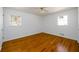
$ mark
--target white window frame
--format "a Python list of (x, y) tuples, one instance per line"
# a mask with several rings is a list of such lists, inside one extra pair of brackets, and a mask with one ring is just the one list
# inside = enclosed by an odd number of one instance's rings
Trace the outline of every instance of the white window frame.
[(68, 16), (66, 15), (62, 16), (58, 16), (57, 21), (57, 25), (60, 26), (64, 26), (68, 25)]
[(21, 26), (22, 24), (22, 17), (21, 16), (17, 16), (11, 15), (11, 17), (10, 22), (11, 26)]

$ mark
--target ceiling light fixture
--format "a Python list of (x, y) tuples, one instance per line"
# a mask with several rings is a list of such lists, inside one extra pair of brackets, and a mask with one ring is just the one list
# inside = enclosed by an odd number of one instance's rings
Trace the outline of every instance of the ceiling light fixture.
[(45, 7), (41, 7), (40, 10), (41, 13), (47, 13), (48, 12)]

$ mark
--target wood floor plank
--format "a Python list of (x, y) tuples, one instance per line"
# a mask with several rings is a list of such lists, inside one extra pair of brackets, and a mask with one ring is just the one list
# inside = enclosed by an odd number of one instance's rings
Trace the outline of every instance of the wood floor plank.
[(2, 46), (2, 50), (0, 51), (5, 52), (58, 52), (58, 47), (59, 45), (64, 47), (64, 49), (65, 47), (68, 52), (79, 52), (79, 45), (76, 40), (74, 40), (62, 37), (58, 36), (45, 33), (40, 33), (33, 35), (20, 38), (8, 41), (4, 42)]

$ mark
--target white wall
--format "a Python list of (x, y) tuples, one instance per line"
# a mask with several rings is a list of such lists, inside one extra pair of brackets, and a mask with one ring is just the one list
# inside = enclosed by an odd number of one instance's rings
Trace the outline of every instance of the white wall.
[[(18, 11), (10, 9), (4, 8), (4, 37), (5, 37), (4, 41), (17, 38), (19, 37), (31, 35), (37, 33), (41, 32), (41, 17), (36, 15), (25, 13)], [(9, 20), (11, 15), (15, 15), (23, 17), (22, 18), (22, 25), (20, 26), (12, 26), (9, 24)]]
[(77, 34), (78, 41), (79, 43), (79, 6), (78, 8), (78, 36)]
[(2, 45), (3, 40), (3, 36), (2, 38), (3, 32), (2, 33), (3, 25), (3, 8), (0, 7), (0, 50)]
[[(41, 32), (45, 32), (56, 35), (63, 36), (60, 34), (64, 34), (64, 38), (65, 37), (73, 39), (77, 39), (78, 41), (78, 37), (79, 38), (77, 34), (78, 34), (78, 9), (77, 8), (73, 8), (71, 9), (58, 12), (45, 16), (39, 16), (27, 13), (26, 13), (19, 11), (14, 10), (5, 8), (4, 11), (4, 39), (5, 37), (4, 41), (11, 40), (9, 39), (14, 39), (19, 37), (26, 36), (37, 33)], [(19, 26), (15, 27), (17, 26), (12, 26), (9, 24), (9, 20), (11, 15), (15, 15), (22, 16), (22, 26)], [(58, 26), (57, 23), (57, 16), (62, 16), (63, 15), (68, 15), (68, 25), (66, 26)]]
[[(78, 17), (77, 13), (78, 15), (77, 8), (73, 8), (75, 9), (71, 9), (62, 11), (52, 14), (49, 15), (44, 18), (44, 31), (51, 34), (62, 36), (61, 34), (64, 34), (64, 38), (65, 37), (73, 39), (77, 39), (77, 32), (78, 28), (77, 30), (78, 24), (77, 15)], [(57, 18), (58, 16), (62, 16), (63, 15), (68, 15), (68, 25), (66, 26), (58, 26), (57, 23)]]

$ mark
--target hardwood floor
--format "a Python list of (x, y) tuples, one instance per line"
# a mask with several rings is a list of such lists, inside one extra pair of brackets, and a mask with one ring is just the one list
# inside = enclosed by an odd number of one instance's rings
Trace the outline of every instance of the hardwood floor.
[(25, 37), (19, 38), (15, 40), (8, 41), (4, 42), (2, 46), (2, 50), (0, 51), (5, 52), (50, 52), (63, 51), (74, 52), (78, 52), (79, 51), (79, 47), (77, 41), (70, 39), (57, 36), (45, 33), (40, 33), (38, 34), (37, 34)]

